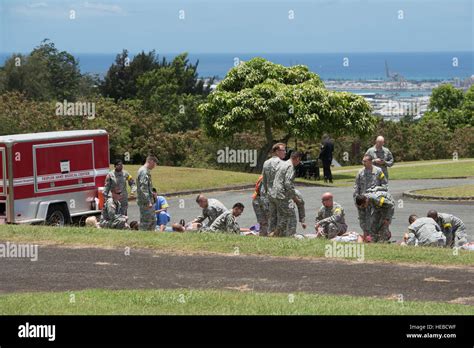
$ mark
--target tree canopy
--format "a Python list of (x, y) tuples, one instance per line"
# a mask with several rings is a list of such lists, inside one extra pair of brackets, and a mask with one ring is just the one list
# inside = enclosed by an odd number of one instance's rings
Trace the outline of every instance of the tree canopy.
[(315, 139), (325, 132), (330, 132), (335, 135), (350, 134), (370, 134), (374, 129), (376, 120), (371, 114), (371, 106), (364, 98), (350, 93), (329, 91), (324, 86), (318, 75), (313, 73), (305, 66), (284, 67), (261, 58), (254, 58), (231, 69), (223, 81), (219, 83), (215, 91), (208, 96), (207, 102), (200, 105), (198, 109), (202, 115), (204, 129), (209, 136), (218, 137), (229, 137), (238, 132), (263, 129), (266, 141), (265, 145), (261, 148), (257, 168), (261, 167), (271, 146), (278, 141), (286, 141), (291, 137), (299, 137), (305, 139)]

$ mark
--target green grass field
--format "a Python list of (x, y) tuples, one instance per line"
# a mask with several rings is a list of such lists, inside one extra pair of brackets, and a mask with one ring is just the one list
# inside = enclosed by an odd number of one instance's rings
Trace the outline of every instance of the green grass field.
[[(254, 185), (258, 178), (258, 174), (247, 173), (209, 169), (179, 167), (159, 166), (151, 171), (153, 184), (159, 191), (169, 193), (183, 191), (197, 190), (213, 188), (219, 188), (242, 185)], [(135, 179), (140, 165), (126, 165), (125, 168)]]
[[(218, 170), (193, 168), (159, 166), (151, 172), (154, 185), (161, 192), (171, 193), (175, 192), (215, 188), (219, 188), (242, 185), (254, 185), (259, 175), (257, 174)], [(474, 159), (463, 160), (453, 161), (447, 164), (430, 164), (436, 162), (449, 160), (442, 160), (398, 163), (394, 167), (390, 168), (390, 180), (411, 179), (424, 179), (458, 177), (474, 176)], [(322, 181), (299, 179), (296, 181), (325, 186), (343, 186), (352, 185), (356, 175), (361, 166), (351, 166), (347, 167), (333, 168), (334, 180), (334, 184), (326, 184)], [(140, 165), (125, 165), (126, 169), (135, 177)]]
[[(177, 252), (198, 253), (207, 252), (233, 254), (237, 251), (242, 255), (263, 255), (289, 257), (321, 258), (325, 257), (326, 248), (331, 242), (324, 240), (307, 239), (299, 240), (292, 238), (263, 238), (251, 236), (243, 236), (220, 233), (170, 233), (127, 231), (118, 231), (103, 229), (93, 229), (82, 227), (68, 227), (64, 228), (41, 226), (2, 225), (0, 229), (0, 240), (20, 243), (24, 242), (76, 246), (93, 246), (118, 248), (127, 247), (142, 249), (150, 249), (167, 252)], [(364, 260), (398, 263), (472, 266), (474, 262), (474, 253), (468, 251), (422, 247), (408, 247), (395, 244), (364, 244)]]
[(392, 299), (327, 295), (300, 293), (289, 294), (206, 290), (193, 290), (90, 290), (70, 292), (44, 293), (31, 293), (0, 295), (0, 315), (286, 315), (441, 315), (474, 315), (474, 307), (458, 304), (412, 301), (399, 302), (396, 296)]
[(433, 196), (450, 198), (453, 197), (474, 197), (474, 185), (461, 185), (459, 186), (449, 187), (430, 189), (428, 189), (413, 191), (413, 193), (421, 195)]

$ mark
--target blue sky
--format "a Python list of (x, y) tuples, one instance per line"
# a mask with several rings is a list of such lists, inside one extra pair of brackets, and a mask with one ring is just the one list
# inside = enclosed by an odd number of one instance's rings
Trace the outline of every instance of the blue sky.
[[(311, 0), (183, 0), (61, 1), (39, 0), (28, 1), (0, 0), (0, 52), (28, 52), (45, 38), (51, 39), (59, 49), (75, 53), (116, 53), (125, 48), (132, 52), (155, 49), (161, 53), (186, 52), (197, 53), (211, 53), (258, 52), (262, 53), (325, 52), (383, 52), (474, 51), (474, 17), (472, 0)], [(70, 18), (71, 10), (75, 11), (75, 19)]]

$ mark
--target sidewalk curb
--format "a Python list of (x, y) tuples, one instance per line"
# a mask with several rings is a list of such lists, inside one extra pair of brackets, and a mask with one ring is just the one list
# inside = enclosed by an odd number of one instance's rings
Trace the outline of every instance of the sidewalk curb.
[(446, 197), (436, 196), (424, 195), (412, 193), (412, 192), (417, 191), (415, 190), (413, 191), (407, 191), (403, 192), (403, 196), (415, 199), (422, 200), (427, 200), (448, 201), (474, 201), (474, 196), (460, 197)]

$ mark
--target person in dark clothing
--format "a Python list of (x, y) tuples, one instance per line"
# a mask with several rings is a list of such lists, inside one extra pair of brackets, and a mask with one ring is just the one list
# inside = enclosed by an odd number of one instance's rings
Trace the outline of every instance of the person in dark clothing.
[(321, 160), (323, 165), (324, 181), (332, 183), (333, 181), (331, 170), (331, 165), (333, 158), (334, 145), (332, 141), (326, 133), (322, 138), (321, 149), (319, 156), (320, 161)]

